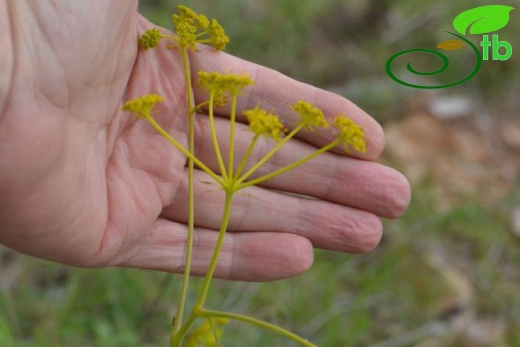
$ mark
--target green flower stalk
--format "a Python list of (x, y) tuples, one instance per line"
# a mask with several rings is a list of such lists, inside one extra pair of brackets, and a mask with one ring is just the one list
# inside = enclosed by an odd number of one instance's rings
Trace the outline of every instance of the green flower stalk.
[[(188, 149), (183, 146), (156, 122), (152, 115), (155, 105), (163, 100), (162, 96), (151, 94), (127, 101), (123, 106), (122, 110), (134, 113), (147, 121), (172, 145), (188, 159), (189, 178), (188, 189), (188, 238), (184, 273), (170, 343), (170, 347), (179, 347), (185, 340), (186, 346), (219, 346), (223, 326), (230, 320), (240, 321), (273, 331), (306, 347), (316, 346), (303, 338), (275, 325), (253, 318), (234, 313), (206, 309), (206, 300), (217, 264), (229, 221), (234, 194), (244, 188), (264, 182), (299, 166), (334, 147), (342, 145), (347, 152), (353, 150), (363, 153), (366, 149), (364, 130), (352, 120), (344, 115), (337, 115), (332, 124), (336, 131), (336, 136), (330, 143), (295, 162), (263, 176), (250, 180), (248, 179), (301, 130), (312, 131), (329, 128), (329, 123), (321, 110), (306, 101), (299, 101), (290, 107), (299, 117), (299, 121), (291, 131), (287, 130), (278, 116), (273, 111), (269, 112), (258, 106), (243, 113), (249, 124), (253, 137), (245, 153), (237, 164), (234, 160), (237, 102), (242, 91), (254, 83), (250, 76), (227, 73), (199, 71), (197, 85), (208, 93), (208, 100), (198, 105), (194, 105), (191, 70), (189, 65), (188, 50), (197, 51), (196, 45), (203, 43), (211, 44), (217, 50), (224, 49), (229, 40), (216, 20), (207, 18), (184, 6), (178, 6), (179, 12), (171, 17), (175, 27), (176, 36), (164, 35), (157, 29), (151, 29), (145, 32), (139, 40), (139, 45), (145, 50), (157, 48), (161, 39), (167, 39), (176, 43), (183, 60), (184, 75), (188, 101)], [(195, 215), (194, 210), (194, 179), (193, 172), (195, 166), (206, 172), (220, 187), (225, 193), (225, 201), (221, 224), (215, 249), (195, 304), (185, 321), (183, 318), (190, 275)], [(194, 112), (203, 106), (207, 108), (212, 140), (219, 169), (218, 173), (214, 172), (194, 155)], [(228, 163), (224, 162), (217, 136), (214, 118), (214, 109), (229, 105), (230, 110)], [(273, 148), (255, 163), (249, 163), (254, 149), (260, 138), (273, 142)], [(193, 328), (196, 321), (201, 319), (205, 320), (202, 324)]]

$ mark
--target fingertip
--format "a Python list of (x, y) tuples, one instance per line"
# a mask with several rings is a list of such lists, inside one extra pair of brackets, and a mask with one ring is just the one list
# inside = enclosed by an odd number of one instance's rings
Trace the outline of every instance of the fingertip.
[(311, 268), (314, 261), (314, 249), (312, 243), (307, 239), (298, 235), (290, 234), (282, 234), (278, 236), (281, 239), (277, 243), (276, 253), (278, 258), (276, 269), (269, 274), (272, 276), (269, 280), (276, 280), (294, 277), (307, 271)]
[(386, 140), (384, 131), (382, 126), (374, 119), (370, 118), (372, 122), (371, 123), (367, 130), (365, 130), (366, 135), (367, 146), (367, 150), (366, 154), (365, 159), (371, 160), (375, 160), (379, 158), (383, 153), (385, 146)]
[(394, 176), (395, 174), (394, 183), (394, 193), (388, 195), (389, 202), (389, 206), (392, 206), (388, 213), (387, 218), (393, 219), (399, 217), (405, 213), (409, 206), (411, 199), (412, 192), (411, 191), (411, 186), (407, 178), (401, 173), (394, 169)]
[(364, 254), (370, 252), (376, 248), (379, 244), (382, 238), (383, 234), (383, 225), (381, 219), (375, 215), (371, 214), (369, 218), (366, 218), (364, 225), (364, 231), (360, 232), (360, 236), (361, 236), (355, 246), (350, 251), (356, 254)]
[(254, 237), (246, 234), (234, 234), (233, 237), (243, 238), (243, 240), (237, 240), (233, 243), (239, 243), (244, 251), (235, 252), (236, 262), (229, 279), (257, 282), (262, 282), (290, 278), (302, 274), (311, 268), (314, 260), (314, 251), (312, 243), (307, 239), (298, 235), (290, 234), (256, 233)]
[(312, 243), (306, 238), (294, 235), (288, 235), (291, 236), (296, 236), (292, 244), (293, 250), (293, 255), (290, 259), (288, 263), (289, 264), (288, 268), (294, 269), (294, 274), (290, 277), (301, 274), (307, 271), (312, 267), (314, 260), (314, 248)]

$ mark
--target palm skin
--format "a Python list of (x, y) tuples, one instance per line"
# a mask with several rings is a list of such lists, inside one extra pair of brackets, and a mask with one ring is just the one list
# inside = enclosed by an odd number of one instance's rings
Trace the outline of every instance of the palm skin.
[[(148, 51), (139, 51), (136, 38), (153, 25), (136, 13), (137, 1), (3, 1), (0, 7), (0, 132), (0, 244), (33, 256), (66, 264), (85, 267), (118, 266), (182, 272), (186, 237), (186, 203), (187, 189), (186, 158), (174, 149), (145, 122), (121, 111), (121, 104), (128, 99), (151, 93), (163, 95), (166, 101), (160, 104), (153, 117), (182, 144), (187, 144), (187, 104), (181, 59), (177, 51), (163, 47)], [(261, 281), (294, 276), (311, 266), (313, 246), (339, 251), (363, 252), (375, 247), (381, 236), (380, 217), (397, 217), (408, 206), (410, 191), (405, 178), (393, 170), (372, 162), (382, 152), (384, 139), (381, 129), (371, 118), (343, 98), (294, 81), (273, 71), (201, 46), (201, 52), (191, 56), (192, 69), (247, 72), (257, 81), (256, 86), (238, 102), (241, 110), (259, 103), (266, 108), (282, 109), (280, 115), (290, 124), (291, 116), (287, 106), (302, 97), (325, 109), (326, 114), (347, 113), (365, 128), (369, 139), (368, 152), (358, 158), (349, 158), (340, 153), (323, 155), (298, 169), (266, 183), (262, 188), (253, 187), (236, 197), (230, 225), (216, 275), (223, 278)], [(209, 262), (223, 207), (223, 193), (200, 182), (208, 179), (197, 171), (195, 247), (193, 273), (203, 274)], [(269, 169), (285, 165), (327, 142), (327, 137), (306, 133), (280, 153)], [(217, 169), (210, 143), (206, 117), (198, 114), (196, 122), (197, 156), (211, 167)], [(240, 148), (247, 146), (250, 136), (244, 126), (238, 128), (236, 140)], [(225, 133), (227, 119), (224, 111), (216, 123), (221, 133)], [(309, 195), (319, 199), (313, 200), (282, 194), (278, 191)], [(205, 97), (196, 93), (196, 100)]]

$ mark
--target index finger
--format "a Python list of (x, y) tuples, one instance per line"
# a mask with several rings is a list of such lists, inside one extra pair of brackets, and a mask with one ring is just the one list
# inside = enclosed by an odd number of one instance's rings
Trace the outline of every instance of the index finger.
[[(237, 101), (237, 116), (242, 114), (245, 110), (253, 108), (257, 105), (269, 111), (273, 111), (280, 116), (286, 127), (290, 128), (298, 122), (297, 114), (289, 108), (300, 100), (307, 101), (322, 110), (325, 116), (330, 119), (342, 113), (352, 119), (364, 129), (367, 146), (366, 153), (349, 153), (353, 156), (368, 160), (376, 160), (384, 150), (384, 133), (380, 125), (371, 117), (356, 105), (350, 101), (338, 95), (295, 80), (276, 71), (222, 52), (217, 51), (210, 47), (200, 45), (197, 49), (201, 51), (190, 56), (192, 75), (195, 76), (199, 70), (213, 72), (244, 74), (250, 75), (256, 84), (247, 88)], [(334, 129), (327, 129), (319, 132), (302, 131), (298, 134), (299, 138), (316, 146), (321, 147), (331, 142), (334, 136)], [(207, 94), (195, 88), (196, 104), (207, 100)], [(230, 109), (224, 109), (228, 111), (221, 115), (226, 116)], [(335, 150), (340, 152), (339, 148)]]

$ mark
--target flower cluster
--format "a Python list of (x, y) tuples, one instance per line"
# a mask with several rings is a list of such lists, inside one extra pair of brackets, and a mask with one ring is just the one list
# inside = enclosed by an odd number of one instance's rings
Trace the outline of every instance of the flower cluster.
[(366, 146), (364, 130), (351, 119), (343, 115), (341, 115), (336, 117), (334, 121), (334, 125), (338, 130), (338, 140), (344, 145), (344, 149), (348, 152), (349, 150), (349, 146), (353, 147), (356, 151), (364, 153), (366, 150)]
[(176, 21), (177, 19), (181, 19), (186, 21), (193, 25), (197, 28), (203, 30), (207, 28), (209, 24), (209, 20), (206, 16), (202, 14), (198, 14), (190, 8), (182, 5), (178, 6), (179, 15), (172, 15), (172, 21)]
[[(172, 15), (172, 21), (174, 24), (176, 29), (177, 39), (180, 44), (190, 49), (195, 50), (195, 43), (210, 43), (216, 50), (223, 50), (229, 41), (229, 37), (227, 37), (224, 30), (218, 22), (214, 19), (208, 20), (208, 18), (202, 14), (198, 14), (189, 8), (181, 5), (178, 6), (179, 14)], [(205, 34), (209, 35), (209, 39), (203, 40), (199, 38)]]
[(260, 109), (257, 105), (254, 109), (243, 112), (249, 123), (249, 127), (252, 132), (256, 135), (262, 135), (273, 138), (274, 140), (279, 141), (284, 131), (284, 127), (283, 125), (277, 116), (262, 109)]
[(122, 110), (132, 112), (137, 114), (141, 117), (147, 117), (151, 115), (151, 112), (156, 103), (164, 101), (162, 97), (156, 94), (150, 94), (138, 98), (132, 99), (128, 101), (123, 105)]
[(226, 35), (224, 30), (220, 24), (214, 19), (212, 19), (209, 24), (206, 30), (210, 37), (210, 44), (216, 49), (220, 51), (225, 49), (226, 46), (229, 41), (229, 37)]
[(214, 91), (225, 91), (235, 95), (247, 86), (251, 85), (255, 82), (247, 75), (226, 74), (222, 74), (218, 72), (212, 72), (198, 71), (198, 82), (199, 86), (205, 89), (209, 92)]
[(154, 28), (146, 31), (138, 41), (138, 44), (145, 50), (157, 47), (162, 37), (163, 37), (161, 33), (158, 28)]
[(293, 111), (297, 112), (300, 117), (300, 124), (304, 126), (302, 127), (307, 130), (314, 130), (315, 127), (328, 128), (329, 125), (324, 116), (322, 111), (316, 107), (307, 102), (299, 100), (296, 104), (291, 107)]

